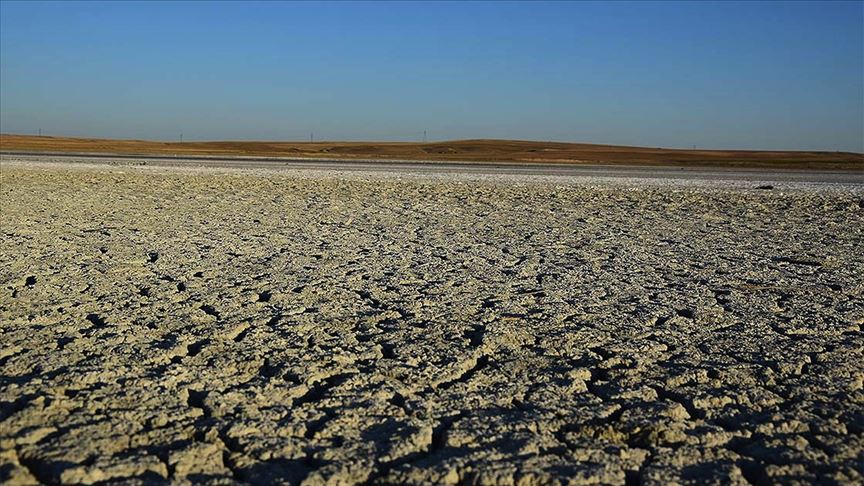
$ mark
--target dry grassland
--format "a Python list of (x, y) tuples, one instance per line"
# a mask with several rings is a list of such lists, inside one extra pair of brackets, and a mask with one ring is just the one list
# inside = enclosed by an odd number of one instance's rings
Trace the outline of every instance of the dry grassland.
[(745, 167), (828, 170), (835, 169), (864, 171), (864, 154), (843, 152), (681, 150), (569, 143), (496, 140), (470, 140), (428, 143), (344, 142), (322, 142), (318, 143), (233, 141), (215, 142), (160, 142), (137, 140), (118, 140), (2, 135), (0, 139), (0, 151), (19, 151), (204, 156), (216, 155), (230, 156), (295, 157), (351, 159), (388, 159), (450, 161), (591, 164), (602, 164)]

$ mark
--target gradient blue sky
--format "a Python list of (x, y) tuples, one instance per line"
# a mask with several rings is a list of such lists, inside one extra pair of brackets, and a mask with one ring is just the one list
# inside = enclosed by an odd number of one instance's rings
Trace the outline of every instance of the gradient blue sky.
[(430, 139), (511, 138), (681, 147), (814, 149), (864, 151), (864, 2), (506, 3), (205, 3), (133, 2), (49, 3), (3, 1), (0, 5), (0, 130), (5, 133), (28, 133), (125, 138), (176, 139), (182, 130), (185, 139), (306, 139), (312, 130), (318, 139), (417, 140), (426, 129)]

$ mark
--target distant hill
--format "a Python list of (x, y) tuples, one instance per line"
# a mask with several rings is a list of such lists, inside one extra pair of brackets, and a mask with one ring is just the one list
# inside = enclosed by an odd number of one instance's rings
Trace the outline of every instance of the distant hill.
[(812, 169), (864, 170), (864, 154), (847, 152), (720, 150), (689, 150), (552, 142), (505, 140), (465, 140), (423, 143), (409, 142), (299, 142), (236, 141), (169, 142), (15, 135), (0, 135), (0, 151), (126, 154), (196, 156), (233, 156), (300, 157), (350, 159), (409, 159), (414, 160), (584, 164), (656, 165)]

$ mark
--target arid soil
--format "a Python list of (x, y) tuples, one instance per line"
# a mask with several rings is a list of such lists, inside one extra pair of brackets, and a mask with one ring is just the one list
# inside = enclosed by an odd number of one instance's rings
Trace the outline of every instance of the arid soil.
[(0, 482), (339, 484), (670, 484), (861, 483), (864, 479), (864, 193), (861, 186), (775, 184), (770, 191), (754, 185), (525, 176), (419, 175), (324, 171), (163, 168), (23, 163), (4, 157), (0, 172)]
[(584, 164), (600, 164), (772, 168), (830, 170), (864, 170), (864, 154), (847, 152), (770, 151), (724, 150), (688, 150), (572, 143), (505, 140), (467, 140), (425, 143), (401, 142), (278, 142), (246, 141), (164, 142), (140, 140), (121, 140), (26, 136), (2, 134), (0, 138), (0, 151), (62, 152), (165, 155), (170, 156), (249, 156), (389, 160), (419, 160), (442, 161)]

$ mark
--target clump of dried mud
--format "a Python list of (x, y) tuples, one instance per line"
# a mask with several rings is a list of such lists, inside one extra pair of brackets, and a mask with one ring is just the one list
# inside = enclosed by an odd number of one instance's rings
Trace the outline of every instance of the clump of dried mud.
[(484, 484), (861, 482), (864, 421), (862, 326), (864, 319), (864, 214), (861, 189), (754, 188), (585, 181), (562, 178), (404, 177), (364, 174), (158, 169), (5, 163), (2, 167), (2, 232), (0, 248), (0, 482), (42, 482), (379, 483), (480, 483)]

